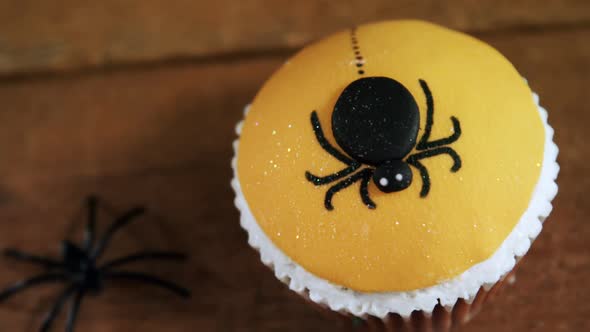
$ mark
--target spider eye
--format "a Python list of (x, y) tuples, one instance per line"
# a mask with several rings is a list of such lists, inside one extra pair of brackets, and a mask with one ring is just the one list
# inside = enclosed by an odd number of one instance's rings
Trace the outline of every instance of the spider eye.
[(402, 161), (391, 161), (380, 166), (376, 169), (373, 175), (373, 180), (377, 186), (381, 191), (386, 193), (400, 191), (406, 188), (411, 184), (412, 178), (412, 172), (408, 165)]

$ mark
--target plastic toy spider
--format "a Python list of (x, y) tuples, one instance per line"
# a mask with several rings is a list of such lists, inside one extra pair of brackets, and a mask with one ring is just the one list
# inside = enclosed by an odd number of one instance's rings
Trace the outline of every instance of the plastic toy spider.
[(72, 332), (83, 297), (87, 294), (99, 295), (103, 290), (103, 285), (105, 281), (122, 279), (155, 285), (183, 297), (190, 297), (188, 290), (173, 283), (148, 274), (121, 270), (117, 268), (129, 263), (144, 260), (183, 260), (187, 257), (181, 253), (158, 251), (143, 251), (98, 265), (98, 261), (116, 232), (144, 213), (144, 208), (138, 207), (130, 210), (116, 219), (97, 243), (95, 239), (96, 213), (98, 202), (96, 197), (88, 197), (88, 221), (82, 246), (78, 246), (66, 240), (62, 242), (61, 258), (58, 260), (26, 253), (13, 249), (7, 249), (3, 252), (7, 257), (44, 267), (45, 273), (19, 282), (0, 292), (0, 303), (20, 292), (33, 286), (48, 283), (63, 283), (67, 285), (57, 299), (55, 303), (44, 319), (40, 331), (45, 332), (49, 331), (53, 322), (69, 299), (74, 298), (69, 310), (66, 326), (66, 332)]
[[(416, 140), (420, 123), (420, 117), (418, 107), (412, 95), (401, 83), (386, 77), (368, 77), (356, 80), (346, 87), (336, 102), (332, 115), (332, 129), (335, 140), (348, 156), (342, 153), (328, 142), (324, 135), (316, 111), (311, 112), (311, 124), (319, 144), (324, 150), (348, 166), (338, 172), (325, 176), (317, 176), (307, 171), (306, 179), (317, 186), (332, 183), (345, 177), (327, 190), (324, 203), (326, 209), (333, 210), (332, 199), (336, 193), (361, 180), (360, 195), (363, 202), (369, 208), (377, 207), (369, 196), (368, 185), (372, 179), (380, 191), (387, 193), (405, 190), (412, 182), (412, 172), (409, 165), (415, 167), (420, 173), (422, 180), (421, 197), (426, 197), (430, 189), (430, 179), (428, 170), (419, 160), (443, 154), (449, 155), (453, 160), (452, 173), (461, 169), (461, 160), (458, 154), (448, 145), (458, 140), (461, 134), (460, 121), (451, 115), (454, 132), (449, 137), (430, 141), (430, 135), (433, 124), (434, 104), (430, 89), (424, 80), (418, 80), (426, 98), (427, 106), (425, 130), (416, 145)], [(419, 151), (405, 158), (414, 147)], [(354, 174), (363, 165), (367, 166)]]

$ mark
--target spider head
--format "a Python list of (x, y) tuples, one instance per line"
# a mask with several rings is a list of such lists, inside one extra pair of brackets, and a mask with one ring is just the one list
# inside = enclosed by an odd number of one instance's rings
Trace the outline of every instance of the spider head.
[(91, 262), (91, 260), (87, 252), (79, 247), (73, 243), (68, 241), (62, 241), (62, 257), (65, 268), (68, 272), (73, 273), (81, 273), (88, 269)]
[(399, 191), (406, 189), (412, 183), (412, 172), (408, 164), (400, 160), (392, 160), (378, 166), (373, 173), (373, 180), (381, 192), (387, 193)]

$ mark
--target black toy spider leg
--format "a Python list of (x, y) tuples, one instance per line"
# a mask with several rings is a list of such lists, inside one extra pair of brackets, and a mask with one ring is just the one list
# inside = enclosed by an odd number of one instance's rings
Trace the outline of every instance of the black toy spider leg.
[(429, 174), (425, 166), (422, 164), (417, 160), (408, 158), (407, 163), (413, 166), (417, 169), (419, 170), (421, 178), (422, 178), (422, 186), (420, 194), (420, 197), (425, 197), (428, 195), (430, 188), (430, 181)]
[(49, 273), (33, 277), (29, 279), (18, 282), (15, 284), (0, 292), (0, 302), (2, 302), (19, 292), (29, 288), (33, 286), (45, 283), (52, 282), (62, 281), (66, 280), (66, 275), (62, 273)]
[(78, 314), (82, 300), (85, 294), (85, 290), (81, 289), (82, 290), (78, 290), (78, 292), (75, 297), (73, 302), (71, 304), (66, 324), (66, 332), (74, 332), (74, 327)]
[(369, 195), (368, 189), (368, 185), (371, 179), (373, 173), (373, 169), (368, 169), (372, 172), (367, 172), (364, 176), (362, 180), (360, 188), (360, 192), (361, 198), (363, 202), (367, 207), (372, 209), (376, 208), (376, 204), (372, 201)]
[(177, 294), (182, 297), (189, 297), (191, 292), (186, 289), (174, 283), (154, 276), (148, 274), (132, 272), (124, 271), (108, 271), (104, 272), (104, 279), (124, 279), (133, 281), (137, 281), (157, 286)]
[(305, 174), (307, 180), (311, 182), (317, 186), (330, 183), (335, 181), (348, 175), (352, 173), (359, 168), (361, 164), (355, 162), (346, 168), (337, 172), (327, 176), (321, 177), (314, 175), (307, 170)]
[(441, 147), (433, 149), (424, 151), (416, 153), (412, 155), (407, 158), (407, 162), (411, 163), (411, 161), (417, 161), (422, 159), (427, 158), (433, 157), (442, 154), (448, 154), (453, 160), (453, 165), (450, 170), (454, 172), (458, 171), (462, 166), (462, 162), (460, 156), (452, 148), (448, 147)]
[(185, 254), (173, 252), (153, 251), (147, 251), (145, 252), (141, 252), (113, 260), (104, 264), (100, 269), (104, 271), (114, 267), (120, 266), (129, 263), (144, 260), (184, 260), (188, 257)]
[(48, 332), (56, 317), (58, 316), (67, 300), (72, 296), (77, 288), (77, 285), (71, 285), (62, 292), (56, 301), (54, 305), (45, 318), (40, 329), (40, 332)]
[(424, 150), (450, 144), (456, 141), (460, 137), (461, 133), (461, 129), (459, 120), (455, 117), (451, 115), (451, 119), (453, 126), (453, 134), (450, 136), (445, 138), (432, 141), (429, 141), (434, 119), (433, 120), (434, 107), (434, 103), (433, 99), (432, 94), (426, 82), (420, 79), (419, 81), (425, 95), (427, 104), (426, 121), (424, 132), (420, 140), (416, 146), (416, 150)]
[(91, 196), (87, 198), (87, 206), (88, 212), (87, 210), (88, 215), (87, 216), (88, 220), (85, 232), (83, 248), (85, 248), (86, 252), (90, 252), (90, 251), (94, 245), (96, 234), (96, 224), (97, 210), (98, 200), (95, 196)]
[(311, 120), (312, 128), (315, 134), (317, 140), (321, 147), (327, 152), (340, 161), (350, 166), (351, 165), (356, 162), (350, 158), (346, 156), (337, 149), (331, 145), (325, 137), (318, 117), (316, 111), (311, 112)]
[(57, 261), (50, 258), (39, 256), (34, 255), (19, 251), (19, 250), (9, 248), (4, 250), (4, 255), (9, 258), (34, 264), (43, 266), (46, 269), (62, 267), (64, 265)]
[(125, 226), (130, 222), (144, 213), (145, 209), (142, 207), (137, 207), (127, 212), (117, 219), (111, 225), (107, 230), (100, 241), (97, 246), (93, 251), (91, 255), (92, 259), (98, 259), (104, 251), (104, 250), (109, 243), (113, 235), (120, 229)]
[(358, 181), (364, 179), (372, 174), (373, 170), (368, 168), (366, 168), (345, 179), (330, 187), (326, 193), (324, 202), (326, 210), (333, 210), (334, 208), (332, 204), (332, 199), (334, 195), (341, 190), (346, 188)]

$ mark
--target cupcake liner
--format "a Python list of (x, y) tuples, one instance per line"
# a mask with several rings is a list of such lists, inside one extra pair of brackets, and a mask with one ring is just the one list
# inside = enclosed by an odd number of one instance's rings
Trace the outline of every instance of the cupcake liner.
[(470, 302), (460, 298), (453, 306), (444, 306), (437, 304), (431, 312), (418, 311), (414, 311), (407, 317), (403, 317), (396, 313), (390, 313), (381, 318), (369, 315), (362, 317), (358, 317), (349, 313), (332, 311), (326, 305), (313, 302), (309, 297), (307, 292), (297, 294), (308, 302), (321, 313), (329, 319), (333, 320), (337, 320), (344, 324), (363, 326), (363, 331), (386, 332), (403, 331), (426, 332), (448, 332), (459, 326), (466, 324), (482, 309), (483, 305), (491, 300), (503, 289), (509, 284), (514, 284), (516, 267), (504, 277), (490, 288), (481, 287), (475, 296)]
[(463, 299), (458, 299), (456, 303), (451, 307), (447, 307), (437, 304), (431, 313), (420, 311), (415, 311), (408, 317), (403, 317), (398, 314), (389, 314), (383, 318), (368, 316), (365, 320), (368, 331), (404, 331), (427, 332), (446, 332), (451, 330), (468, 322), (482, 309), (483, 305), (491, 300), (508, 284), (514, 283), (515, 274), (513, 270), (502, 279), (488, 289), (481, 287), (473, 299), (469, 302)]
[[(372, 317), (379, 318), (386, 326), (393, 327), (399, 320), (392, 313), (398, 315), (406, 325), (408, 321), (417, 326), (427, 321), (448, 325), (448, 318), (436, 307), (441, 307), (448, 311), (451, 307), (451, 324), (467, 319), (481, 304), (501, 281), (514, 267), (519, 258), (526, 254), (532, 242), (542, 230), (542, 223), (552, 210), (551, 201), (557, 193), (557, 185), (555, 181), (560, 168), (556, 162), (558, 150), (552, 139), (554, 130), (547, 124), (547, 111), (539, 105), (539, 97), (533, 93), (533, 98), (536, 104), (545, 129), (545, 147), (541, 173), (528, 208), (524, 213), (515, 227), (502, 244), (490, 258), (473, 266), (457, 277), (433, 286), (413, 291), (369, 293), (357, 292), (334, 284), (310, 273), (292, 260), (273, 244), (257, 223), (248, 206), (241, 189), (237, 171), (237, 160), (239, 140), (234, 141), (234, 157), (232, 161), (234, 176), (231, 183), (236, 195), (235, 204), (241, 213), (240, 224), (247, 231), (249, 244), (260, 252), (262, 262), (273, 270), (277, 278), (287, 284), (290, 289), (318, 304), (340, 313), (366, 318), (369, 323)], [(241, 135), (242, 122), (236, 126), (236, 134)], [(246, 106), (245, 113), (249, 112)]]

